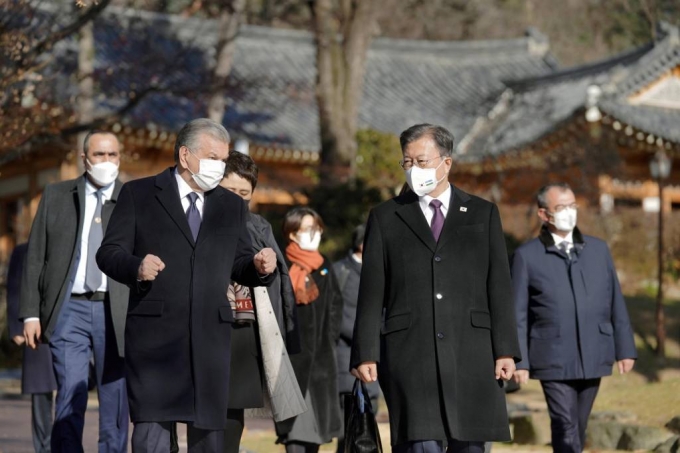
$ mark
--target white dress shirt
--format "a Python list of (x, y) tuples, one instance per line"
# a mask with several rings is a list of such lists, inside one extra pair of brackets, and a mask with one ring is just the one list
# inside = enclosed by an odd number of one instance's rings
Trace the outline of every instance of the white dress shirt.
[(176, 168), (174, 172), (178, 186), (179, 194), (183, 209), (184, 212), (186, 213), (191, 203), (190, 199), (188, 197), (188, 193), (194, 192), (198, 195), (196, 202), (197, 208), (202, 219), (204, 204), (204, 192), (195, 192), (188, 184), (178, 173)]
[(555, 244), (556, 247), (559, 248), (561, 243), (564, 242), (566, 243), (566, 249), (567, 253), (570, 253), (572, 248), (573, 248), (573, 231), (572, 231), (567, 234), (567, 236), (563, 237), (551, 232), (552, 237), (553, 237)]
[(446, 190), (441, 194), (437, 197), (432, 197), (428, 195), (420, 196), (419, 199), (419, 205), (427, 221), (428, 225), (432, 226), (431, 225), (432, 219), (434, 215), (434, 209), (430, 206), (430, 202), (436, 198), (442, 202), (441, 210), (445, 219), (449, 210), (449, 206), (451, 199), (451, 185), (449, 184)]
[[(85, 283), (89, 245), (88, 241), (91, 225), (94, 215), (97, 203), (97, 198), (96, 193), (98, 189), (86, 178), (85, 191), (85, 210), (83, 220), (82, 230), (80, 238), (80, 257), (71, 293), (81, 294), (86, 292)], [(102, 189), (102, 204), (111, 199), (113, 192), (115, 183), (112, 183)], [(104, 274), (102, 274), (102, 280), (97, 290), (103, 292), (107, 292), (107, 280)]]

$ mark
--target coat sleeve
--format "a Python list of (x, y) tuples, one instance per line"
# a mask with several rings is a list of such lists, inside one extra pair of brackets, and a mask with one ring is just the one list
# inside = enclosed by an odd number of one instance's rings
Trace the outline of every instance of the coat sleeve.
[(530, 369), (528, 350), (528, 314), (529, 300), (528, 281), (529, 283), (528, 271), (524, 258), (520, 252), (516, 252), (512, 259), (511, 270), (517, 327), (518, 338), (522, 360), (517, 364), (517, 368), (526, 370)]
[(130, 287), (137, 287), (141, 284), (137, 281), (138, 271), (144, 257), (138, 257), (133, 254), (136, 236), (136, 218), (134, 198), (130, 184), (125, 184), (121, 189), (116, 205), (112, 213), (101, 245), (96, 254), (96, 260), (99, 267), (108, 277)]
[(23, 323), (19, 318), (19, 314), (21, 279), (23, 271), (26, 248), (26, 244), (21, 244), (16, 246), (11, 256), (8, 268), (7, 281), (7, 311), (8, 327), (10, 339), (14, 337), (23, 335)]
[(297, 309), (295, 299), (294, 292), (285, 259), (281, 250), (276, 241), (270, 224), (267, 224), (265, 234), (265, 241), (266, 245), (272, 248), (276, 254), (277, 262), (277, 267), (280, 279), (280, 288), (283, 313), (283, 317), (284, 331), (281, 332), (284, 336), (286, 347), (289, 354), (295, 354), (301, 350), (299, 328), (297, 318)]
[(517, 337), (518, 333), (515, 318), (514, 304), (512, 298), (512, 286), (506, 246), (501, 223), (500, 215), (497, 207), (494, 203), (491, 210), (489, 224), (489, 268), (487, 278), (487, 291), (491, 324), (491, 330), (494, 358), (506, 356), (514, 358), (516, 362), (521, 361), (521, 356)]
[(19, 318), (23, 319), (31, 317), (40, 317), (40, 312), (41, 290), (40, 284), (46, 261), (47, 241), (47, 213), (50, 203), (52, 192), (52, 188), (48, 185), (45, 189), (41, 198), (31, 229), (22, 277), (20, 300)]
[(340, 331), (343, 318), (343, 299), (333, 266), (331, 264), (330, 268), (332, 291), (332, 300), (329, 307), (330, 313), (330, 321), (331, 337), (335, 345), (340, 335)]
[(362, 267), (355, 325), (350, 364), (350, 368), (355, 368), (363, 362), (371, 361), (380, 362), (380, 329), (382, 310), (384, 302), (386, 278), (386, 270), (384, 256), (384, 245), (378, 218), (375, 211), (371, 211), (367, 224), (365, 236), (364, 249), (362, 257)]
[(615, 352), (616, 360), (629, 359), (637, 359), (637, 351), (635, 346), (633, 332), (628, 315), (627, 310), (611, 255), (607, 246), (605, 244), (605, 250), (607, 259), (608, 277), (611, 281), (611, 285), (613, 289), (612, 294), (611, 321), (614, 330)]
[(246, 203), (241, 201), (241, 229), (236, 247), (235, 257), (232, 269), (231, 279), (249, 287), (270, 286), (275, 278), (276, 269), (272, 274), (261, 276), (256, 270), (253, 259), (254, 257), (252, 242), (246, 221), (248, 213), (248, 209)]

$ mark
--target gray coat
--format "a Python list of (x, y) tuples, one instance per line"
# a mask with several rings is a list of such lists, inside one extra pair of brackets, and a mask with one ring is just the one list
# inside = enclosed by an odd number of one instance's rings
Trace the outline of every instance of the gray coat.
[(523, 359), (518, 365), (518, 369), (528, 369), (532, 378), (543, 380), (591, 379), (612, 374), (613, 361), (637, 357), (632, 330), (612, 259), (605, 242), (592, 236), (585, 236), (576, 228), (573, 234), (576, 253), (570, 261), (564, 252), (557, 248), (549, 231), (543, 227), (539, 237), (524, 244), (515, 251), (512, 262), (512, 272), (520, 346)]
[[(48, 342), (55, 328), (61, 308), (65, 300), (69, 298), (79, 259), (79, 245), (85, 208), (85, 188), (86, 180), (84, 175), (76, 179), (52, 184), (45, 187), (31, 230), (25, 266), (22, 281), (20, 318), (39, 317), (44, 338)], [(119, 355), (124, 356), (124, 333), (129, 291), (126, 286), (107, 278), (113, 326)], [(121, 186), (120, 181), (116, 180), (112, 197), (103, 204), (102, 209), (103, 228), (105, 232), (110, 218), (117, 201)]]
[[(438, 243), (434, 238), (415, 194), (409, 191), (372, 209), (367, 225), (358, 306), (351, 361), (352, 367), (367, 361), (378, 361), (378, 377), (388, 407), (392, 445), (415, 440), (446, 440), (447, 436), (463, 441), (504, 441), (510, 439), (503, 386), (494, 379), (495, 359), (504, 356), (514, 357), (517, 362), (520, 355), (513, 309), (512, 290), (507, 253), (498, 209), (494, 204), (454, 188), (448, 213)], [(386, 317), (381, 329), (382, 310)]]

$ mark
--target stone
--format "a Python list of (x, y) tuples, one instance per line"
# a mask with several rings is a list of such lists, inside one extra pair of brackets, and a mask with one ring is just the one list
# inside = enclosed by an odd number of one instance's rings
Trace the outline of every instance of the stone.
[(513, 411), (509, 417), (509, 421), (512, 431), (513, 442), (517, 444), (528, 445), (547, 445), (550, 441), (550, 423), (548, 414), (545, 412), (521, 411)]
[(665, 442), (654, 449), (654, 453), (680, 453), (680, 436), (673, 436)]
[(589, 421), (586, 433), (586, 446), (590, 449), (616, 450), (623, 433), (625, 427), (623, 424), (613, 421), (601, 420), (595, 419)]
[(644, 426), (625, 426), (616, 449), (627, 450), (653, 450), (673, 437), (673, 433), (663, 428)]
[(613, 421), (616, 422), (629, 424), (637, 420), (637, 416), (631, 412), (623, 411), (601, 411), (591, 413), (589, 420)]
[(674, 416), (665, 426), (666, 428), (672, 431), (680, 434), (680, 416)]

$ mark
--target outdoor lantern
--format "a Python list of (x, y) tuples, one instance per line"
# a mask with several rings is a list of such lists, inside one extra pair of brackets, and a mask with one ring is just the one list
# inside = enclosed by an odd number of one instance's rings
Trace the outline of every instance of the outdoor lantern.
[(246, 155), (249, 155), (249, 143), (247, 139), (244, 139), (240, 138), (242, 139), (237, 139), (234, 143), (234, 147), (232, 148), (236, 151)]
[(671, 159), (662, 151), (658, 151), (650, 162), (650, 171), (652, 178), (657, 179), (665, 179), (669, 177), (671, 169), (672, 163)]

